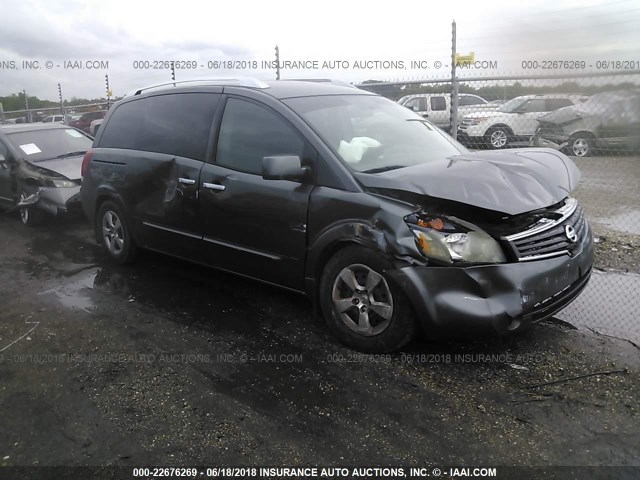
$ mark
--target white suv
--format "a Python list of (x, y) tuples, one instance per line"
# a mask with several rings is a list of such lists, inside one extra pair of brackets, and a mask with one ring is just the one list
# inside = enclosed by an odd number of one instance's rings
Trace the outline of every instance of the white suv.
[(529, 95), (517, 97), (509, 101), (494, 111), (482, 112), (473, 112), (464, 116), (458, 129), (458, 139), (462, 142), (473, 146), (484, 145), (494, 149), (505, 148), (510, 142), (528, 141), (536, 131), (539, 117), (549, 112), (585, 101), (588, 97), (579, 95), (565, 94), (547, 94), (543, 95)]

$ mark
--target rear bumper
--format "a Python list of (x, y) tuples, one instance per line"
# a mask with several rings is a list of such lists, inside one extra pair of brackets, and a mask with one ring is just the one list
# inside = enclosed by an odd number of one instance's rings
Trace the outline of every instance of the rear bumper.
[(406, 267), (387, 272), (406, 293), (427, 336), (431, 338), (444, 338), (465, 337), (489, 333), (502, 335), (522, 329), (528, 325), (552, 316), (574, 300), (586, 286), (590, 276), (593, 263), (593, 237), (590, 229), (579, 249), (571, 256), (565, 255), (535, 261), (467, 267)]

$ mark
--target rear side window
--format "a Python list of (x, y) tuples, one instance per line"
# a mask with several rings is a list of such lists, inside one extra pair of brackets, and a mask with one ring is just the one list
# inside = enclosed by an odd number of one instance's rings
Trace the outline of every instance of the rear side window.
[(532, 99), (525, 102), (518, 110), (525, 113), (531, 113), (546, 112), (547, 105), (545, 99)]
[(105, 128), (98, 147), (129, 149), (161, 153), (205, 161), (212, 121), (219, 101), (219, 94), (199, 93), (185, 93), (181, 94), (160, 95), (129, 102), (117, 107)]
[(430, 100), (431, 106), (431, 110), (434, 111), (442, 111), (446, 110), (446, 102), (444, 97), (439, 96), (437, 97), (432, 97)]
[(246, 101), (230, 98), (226, 104), (219, 135), (216, 164), (232, 169), (253, 174), (262, 174), (262, 157), (274, 155), (296, 155), (303, 159), (305, 145), (303, 139), (294, 129), (275, 113), (261, 106)]

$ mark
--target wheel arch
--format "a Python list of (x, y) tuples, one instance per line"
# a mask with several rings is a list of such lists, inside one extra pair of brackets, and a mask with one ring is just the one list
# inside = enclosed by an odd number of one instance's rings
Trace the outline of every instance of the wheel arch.
[(324, 232), (316, 238), (310, 246), (305, 268), (305, 276), (307, 280), (307, 294), (316, 299), (323, 269), (329, 260), (339, 251), (350, 246), (362, 246), (386, 255), (384, 236), (381, 231), (375, 229), (369, 224), (358, 222), (350, 222), (334, 226)]
[[(126, 203), (122, 197), (117, 191), (110, 187), (102, 187), (97, 189), (93, 211), (93, 220), (94, 234), (97, 242), (101, 242), (100, 233), (97, 226), (97, 215), (102, 205), (107, 201), (113, 201), (118, 207), (122, 209), (125, 215), (127, 215), (129, 221), (131, 222), (132, 218), (129, 211), (126, 206)], [(137, 237), (135, 229), (130, 226), (130, 229), (135, 241), (137, 241)]]

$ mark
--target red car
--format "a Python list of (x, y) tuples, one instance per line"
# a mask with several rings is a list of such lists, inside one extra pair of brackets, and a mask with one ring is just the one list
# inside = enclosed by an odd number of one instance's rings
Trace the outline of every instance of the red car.
[(74, 127), (90, 134), (89, 130), (91, 122), (98, 119), (103, 119), (106, 115), (107, 111), (105, 110), (98, 111), (88, 112), (84, 114), (77, 120), (69, 122), (69, 126)]

